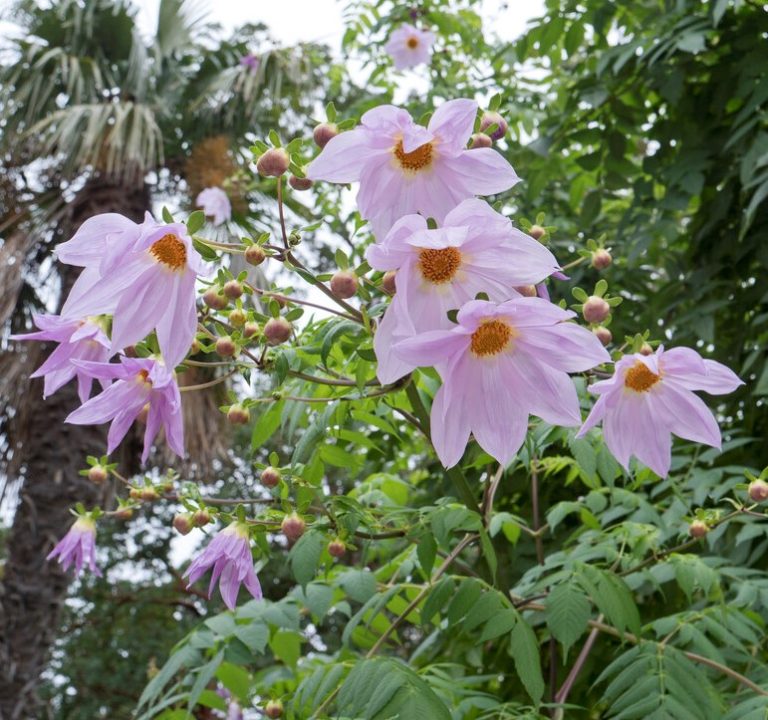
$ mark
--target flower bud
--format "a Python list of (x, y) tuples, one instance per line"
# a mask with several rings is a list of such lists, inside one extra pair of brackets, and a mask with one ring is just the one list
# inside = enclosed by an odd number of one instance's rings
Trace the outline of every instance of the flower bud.
[(195, 527), (203, 527), (211, 522), (211, 515), (207, 509), (199, 509), (192, 514), (192, 521)]
[(313, 183), (309, 178), (301, 178), (295, 175), (291, 175), (289, 178), (289, 184), (294, 190), (299, 191), (305, 191), (311, 188)]
[(706, 523), (700, 520), (695, 520), (690, 523), (688, 531), (691, 537), (697, 539), (703, 538), (708, 533), (709, 529)]
[(140, 489), (140, 497), (143, 501), (150, 502), (158, 499), (159, 495), (156, 489), (148, 486)]
[(470, 149), (483, 148), (488, 148), (492, 146), (492, 138), (484, 133), (475, 133), (471, 137)]
[(590, 296), (583, 305), (582, 314), (585, 320), (590, 323), (601, 323), (607, 318), (610, 313), (610, 306), (603, 298), (596, 296)]
[(322, 123), (314, 128), (313, 135), (314, 142), (322, 149), (326, 146), (329, 141), (339, 133), (338, 128), (334, 123)]
[(131, 487), (129, 491), (129, 497), (132, 499), (141, 499), (142, 493), (142, 492), (141, 488), (135, 487)]
[(647, 343), (643, 343), (639, 351), (641, 355), (648, 356), (655, 354), (651, 345)]
[(603, 326), (598, 326), (592, 330), (593, 334), (597, 337), (603, 346), (606, 346), (610, 344), (612, 340), (612, 335), (611, 331), (607, 328)]
[(283, 704), (278, 700), (270, 700), (265, 707), (265, 713), (267, 717), (273, 720), (283, 717)]
[(128, 507), (124, 507), (119, 509), (115, 511), (113, 516), (118, 519), (125, 520), (130, 519), (133, 515), (133, 509)]
[(105, 482), (108, 477), (108, 473), (106, 468), (101, 465), (96, 465), (89, 468), (87, 476), (90, 481), (96, 484), (101, 484)]
[(251, 245), (245, 250), (244, 255), (246, 262), (252, 265), (257, 266), (264, 262), (267, 256), (263, 249), (258, 245)]
[(125, 356), (131, 358), (137, 358), (138, 356), (134, 345), (128, 345), (123, 351)]
[(605, 249), (599, 249), (592, 253), (592, 266), (599, 270), (607, 269), (612, 263), (612, 255)]
[(238, 308), (236, 308), (230, 312), (228, 318), (230, 324), (236, 327), (240, 327), (244, 325), (246, 321), (246, 316), (245, 312)]
[(275, 318), (270, 318), (265, 325), (263, 331), (264, 336), (270, 345), (278, 345), (287, 341), (291, 337), (292, 329), (292, 325), (284, 318), (279, 317)]
[(340, 558), (345, 554), (346, 550), (346, 545), (340, 538), (336, 538), (328, 544), (328, 551), (331, 556), (335, 558)]
[(356, 294), (358, 288), (359, 282), (355, 273), (349, 270), (339, 270), (333, 276), (330, 283), (331, 290), (336, 297), (342, 299), (348, 299), (352, 297)]
[(506, 121), (498, 112), (488, 111), (483, 114), (480, 124), (480, 129), (482, 133), (494, 124), (498, 127), (490, 134), (491, 140), (499, 140), (507, 133), (508, 125)]
[(231, 280), (224, 284), (223, 291), (225, 296), (231, 299), (235, 299), (241, 296), (243, 292), (243, 288), (240, 282), (236, 280)]
[(224, 336), (217, 339), (215, 347), (217, 354), (223, 357), (233, 357), (236, 353), (236, 346), (230, 336)]
[(174, 529), (182, 535), (187, 535), (194, 527), (192, 515), (188, 513), (179, 513), (174, 516), (172, 523)]
[(757, 503), (762, 503), (768, 500), (768, 483), (761, 479), (756, 479), (749, 484), (748, 491), (748, 495), (751, 501)]
[(238, 403), (231, 406), (230, 407), (227, 413), (228, 423), (236, 425), (246, 425), (250, 420), (250, 414), (249, 410)]
[(191, 355), (195, 355), (201, 351), (201, 346), (196, 337), (192, 342), (190, 346), (189, 353)]
[(261, 481), (264, 486), (271, 489), (278, 485), (282, 477), (279, 469), (269, 466), (264, 469), (261, 474)]
[(257, 322), (251, 322), (246, 322), (243, 329), (243, 336), (246, 338), (250, 338), (255, 336), (260, 333), (260, 328)]
[(282, 531), (286, 538), (292, 542), (294, 542), (300, 538), (304, 533), (306, 525), (302, 517), (295, 513), (293, 513), (284, 518), (281, 524)]
[(394, 295), (396, 291), (396, 272), (391, 270), (385, 273), (382, 279), (382, 287), (384, 291), (390, 295)]
[(259, 174), (263, 176), (280, 177), (287, 171), (290, 163), (290, 158), (287, 152), (282, 148), (270, 148), (260, 157), (257, 163), (257, 170)]
[(516, 286), (514, 289), (524, 297), (537, 297), (537, 290), (535, 285), (526, 285), (524, 286)]
[(545, 236), (547, 232), (545, 228), (537, 224), (535, 224), (529, 229), (528, 234), (536, 240), (541, 240)]
[(203, 300), (206, 305), (215, 310), (220, 310), (225, 308), (227, 304), (227, 298), (215, 288), (210, 288), (203, 294)]

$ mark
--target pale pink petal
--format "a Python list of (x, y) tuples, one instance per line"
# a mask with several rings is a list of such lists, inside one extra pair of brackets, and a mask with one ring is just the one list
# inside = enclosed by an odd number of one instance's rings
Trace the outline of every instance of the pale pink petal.
[(504, 192), (521, 180), (506, 159), (498, 152), (491, 148), (477, 148), (472, 150), (461, 152), (457, 157), (446, 157), (442, 159), (442, 163), (460, 183), (467, 196), (474, 195), (489, 195)]
[(694, 350), (687, 348), (674, 348), (662, 353), (660, 361), (664, 373), (674, 378), (679, 383), (690, 390), (700, 390), (715, 395), (726, 394), (732, 392), (744, 383), (736, 374), (724, 365), (712, 360), (705, 360)]
[(546, 327), (531, 327), (522, 332), (515, 341), (520, 348), (549, 366), (569, 373), (585, 371), (603, 363), (609, 363), (611, 359), (609, 354), (594, 334), (585, 328), (569, 321)]
[(181, 276), (175, 274), (173, 281), (166, 289), (167, 295), (168, 310), (160, 316), (157, 322), (157, 334), (159, 346), (167, 365), (173, 367), (184, 359), (189, 350), (197, 329), (197, 317), (194, 273), (188, 272)]
[[(108, 434), (108, 454), (111, 454), (120, 444), (129, 430), (136, 418), (143, 408), (143, 404), (132, 406), (128, 405), (122, 410), (116, 414), (110, 426)], [(146, 461), (143, 456), (142, 462)]]
[(578, 438), (585, 436), (589, 430), (596, 426), (598, 423), (602, 421), (605, 415), (607, 402), (605, 396), (600, 396), (590, 412), (588, 416), (579, 430), (576, 436)]
[(407, 239), (411, 234), (427, 227), (427, 222), (422, 216), (415, 214), (409, 214), (397, 221), (386, 236), (382, 242), (370, 245), (366, 251), (366, 259), (373, 269), (385, 271), (390, 270), (397, 270), (413, 253), (413, 248), (408, 244)]
[(436, 453), (443, 466), (447, 468), (453, 467), (460, 461), (469, 440), (470, 432), (470, 421), (466, 405), (467, 367), (460, 357), (458, 362), (451, 365), (457, 372), (447, 374), (442, 385), (435, 395), (432, 406), (430, 422), (432, 443)]
[(118, 234), (120, 243), (124, 246), (126, 251), (130, 249), (131, 244), (139, 235), (139, 226), (127, 218), (117, 213), (104, 213), (92, 217), (83, 222), (70, 240), (59, 244), (54, 248), (60, 262), (78, 266), (95, 266), (100, 263), (104, 254), (108, 236)]
[(393, 347), (395, 354), (404, 362), (410, 363), (414, 367), (429, 367), (446, 362), (458, 354), (462, 354), (467, 350), (470, 340), (468, 335), (452, 331), (439, 330), (422, 333), (418, 336), (397, 342)]
[(318, 156), (306, 168), (307, 177), (313, 180), (321, 180), (338, 183), (347, 183), (359, 180), (362, 172), (367, 163), (377, 159), (384, 159), (389, 151), (385, 149), (372, 148), (368, 140), (368, 134), (362, 127), (349, 131), (343, 132), (331, 139)]
[(656, 386), (650, 394), (654, 415), (672, 432), (679, 437), (692, 441), (702, 443), (719, 448), (721, 444), (721, 435), (719, 427), (712, 413), (703, 401), (691, 392), (682, 387), (677, 387), (677, 381), (670, 379), (665, 379)]
[(581, 417), (577, 392), (571, 378), (564, 372), (553, 369), (544, 364), (534, 355), (530, 355), (523, 351), (514, 351), (504, 364), (506, 381), (515, 380), (515, 391), (530, 413), (553, 425), (570, 426), (580, 425)]
[(474, 100), (464, 99), (457, 99), (441, 104), (431, 117), (428, 128), (439, 140), (438, 151), (442, 154), (454, 157), (464, 150), (472, 133), (477, 114), (478, 105)]
[(633, 405), (633, 409), (636, 414), (632, 421), (634, 432), (631, 441), (634, 455), (644, 464), (662, 478), (667, 476), (671, 463), (671, 436), (665, 424), (658, 421), (655, 416), (650, 393), (640, 393), (640, 402)]
[(374, 335), (374, 350), (377, 360), (377, 377), (382, 384), (390, 384), (409, 373), (416, 367), (412, 364), (404, 361), (394, 352), (393, 348), (396, 342), (405, 338), (401, 337), (396, 339), (395, 332), (397, 325), (396, 315), (391, 305), (385, 313)]

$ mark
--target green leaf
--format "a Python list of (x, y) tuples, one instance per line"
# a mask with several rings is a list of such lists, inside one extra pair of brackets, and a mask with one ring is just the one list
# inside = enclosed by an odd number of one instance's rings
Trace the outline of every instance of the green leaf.
[(302, 636), (296, 632), (285, 630), (279, 630), (273, 636), (269, 643), (271, 649), (276, 658), (282, 661), (287, 665), (295, 669), (301, 654), (301, 650)]
[(266, 411), (255, 421), (251, 441), (251, 447), (254, 451), (264, 445), (272, 436), (280, 425), (285, 401), (282, 399), (270, 405)]
[(202, 228), (205, 223), (205, 213), (201, 210), (196, 210), (189, 215), (186, 222), (187, 229), (189, 234), (192, 235)]
[(224, 657), (225, 650), (221, 649), (210, 661), (199, 670), (187, 700), (187, 709), (190, 710), (197, 704), (198, 699), (203, 691), (211, 680), (216, 672)]
[(223, 662), (216, 672), (216, 676), (226, 688), (242, 701), (247, 701), (250, 692), (251, 680), (249, 673), (241, 667), (228, 662)]
[(586, 596), (573, 582), (568, 581), (554, 587), (551, 591), (546, 601), (547, 613), (547, 623), (553, 635), (563, 646), (563, 652), (566, 657), (569, 649), (581, 636), (587, 627), (591, 612), (590, 604)]
[(516, 671), (533, 702), (538, 705), (544, 693), (544, 682), (541, 670), (538, 642), (535, 634), (528, 624), (522, 619), (513, 627), (510, 639), (510, 652), (514, 660)]
[(419, 562), (427, 578), (431, 576), (437, 551), (437, 545), (433, 535), (428, 531), (420, 536), (416, 549)]
[(320, 532), (309, 530), (298, 540), (289, 553), (289, 561), (293, 575), (299, 584), (304, 587), (314, 578), (326, 541), (324, 534)]

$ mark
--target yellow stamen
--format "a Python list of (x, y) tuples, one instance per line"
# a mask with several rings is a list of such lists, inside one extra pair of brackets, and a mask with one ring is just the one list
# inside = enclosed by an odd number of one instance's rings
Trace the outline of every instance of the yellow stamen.
[(478, 357), (486, 357), (496, 355), (505, 350), (518, 333), (508, 324), (501, 320), (495, 319), (482, 322), (472, 335), (470, 349), (473, 354)]
[(403, 148), (403, 141), (399, 140), (394, 150), (394, 154), (402, 169), (411, 172), (417, 172), (430, 166), (433, 158), (433, 147), (431, 141), (420, 146), (411, 152), (406, 153)]
[(435, 284), (441, 284), (451, 281), (455, 276), (461, 264), (462, 258), (461, 252), (455, 246), (441, 249), (420, 249), (418, 266), (423, 278)]
[(418, 47), (419, 43), (419, 39), (413, 36), (409, 37), (406, 43), (407, 45), (410, 49), (414, 49)]
[(149, 371), (143, 369), (138, 372), (136, 379), (137, 383), (146, 385), (152, 387), (152, 381), (148, 380)]
[(625, 387), (637, 392), (646, 392), (660, 380), (660, 375), (654, 373), (642, 362), (638, 360), (633, 366), (626, 371), (624, 381)]
[(183, 270), (187, 264), (187, 252), (186, 247), (182, 241), (175, 235), (170, 233), (163, 236), (151, 245), (149, 249), (150, 254), (159, 262), (165, 265), (175, 271)]

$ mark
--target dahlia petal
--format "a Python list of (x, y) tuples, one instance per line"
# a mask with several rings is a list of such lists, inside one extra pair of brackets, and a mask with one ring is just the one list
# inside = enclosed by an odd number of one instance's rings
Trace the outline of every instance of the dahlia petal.
[(519, 182), (519, 178), (510, 164), (502, 155), (492, 148), (478, 148), (460, 153), (457, 157), (449, 157), (443, 158), (443, 164), (459, 181), (467, 196), (474, 195), (489, 195), (503, 192), (509, 189)]
[(394, 344), (402, 338), (396, 338), (394, 333), (397, 327), (397, 320), (394, 308), (390, 305), (379, 325), (374, 336), (373, 345), (377, 360), (377, 377), (380, 383), (386, 385), (392, 383), (411, 372), (415, 366), (401, 359), (393, 350)]
[(552, 303), (537, 297), (521, 297), (501, 303), (498, 314), (507, 316), (516, 328), (538, 327), (558, 324), (575, 317), (575, 313), (563, 309)]
[(431, 412), (431, 440), (436, 453), (443, 466), (447, 468), (455, 466), (461, 459), (470, 437), (470, 421), (466, 406), (465, 388), (466, 376), (463, 364), (456, 375), (448, 375), (434, 397)]
[(726, 394), (732, 392), (744, 383), (734, 372), (724, 365), (716, 361), (703, 359), (697, 352), (689, 348), (680, 347), (665, 351), (660, 355), (664, 373), (673, 378), (684, 387), (690, 390), (700, 390), (715, 395)]
[(154, 441), (158, 433), (163, 421), (161, 406), (162, 406), (162, 399), (159, 393), (153, 393), (149, 405), (149, 409), (143, 440), (143, 447), (141, 459), (142, 465), (146, 463)]
[(688, 390), (676, 387), (676, 381), (670, 379), (660, 382), (657, 391), (651, 393), (649, 399), (659, 420), (663, 422), (669, 430), (679, 437), (695, 442), (700, 442), (720, 449), (721, 443), (721, 433), (717, 422), (711, 411), (701, 399)]
[(413, 253), (413, 248), (406, 241), (411, 234), (427, 227), (427, 222), (422, 216), (415, 214), (409, 214), (397, 221), (393, 226), (382, 242), (370, 245), (366, 250), (366, 259), (373, 269), (384, 271), (391, 270), (397, 270)]
[[(108, 434), (108, 454), (110, 454), (119, 446), (143, 407), (143, 405), (136, 407), (127, 407), (116, 414), (110, 426)], [(142, 464), (146, 458), (142, 455)]]
[(113, 320), (111, 350), (115, 352), (144, 339), (157, 326), (158, 321), (175, 311), (175, 287), (178, 280), (178, 274), (170, 275), (157, 264), (146, 267), (144, 272), (131, 287), (129, 292), (123, 294), (115, 310)]
[(195, 335), (197, 327), (197, 317), (195, 287), (195, 274), (191, 272), (186, 272), (183, 277), (175, 276), (171, 287), (167, 288), (169, 309), (158, 318), (157, 325), (157, 335), (160, 349), (166, 362), (170, 367), (174, 367), (186, 357)]
[[(402, 173), (388, 164), (371, 163), (362, 169), (359, 177), (360, 181), (360, 186), (357, 197), (358, 210), (363, 217), (369, 219), (379, 216), (383, 211), (397, 212), (404, 216), (405, 211), (400, 212), (400, 206), (394, 205), (399, 209), (392, 211), (390, 207), (393, 198), (402, 193), (402, 186), (403, 182)], [(413, 212), (416, 208), (411, 208), (407, 212)], [(403, 208), (408, 206), (403, 204)]]
[(414, 232), (406, 241), (409, 246), (416, 249), (444, 249), (450, 247), (458, 248), (463, 246), (467, 239), (468, 233), (468, 228), (464, 226), (459, 227), (446, 227), (438, 229), (424, 229)]
[(252, 563), (250, 570), (246, 575), (244, 581), (244, 585), (249, 592), (256, 600), (260, 600), (263, 598), (263, 594), (259, 579), (254, 570)]
[(594, 427), (603, 420), (606, 410), (606, 400), (604, 396), (600, 396), (594, 405), (583, 424), (575, 436), (578, 438), (582, 438)]
[(578, 395), (573, 382), (566, 373), (550, 367), (535, 355), (530, 355), (522, 350), (514, 352), (505, 363), (505, 381), (514, 383), (516, 394), (525, 401), (529, 413), (539, 417), (551, 425), (575, 426), (581, 423)]
[(338, 183), (347, 183), (359, 180), (362, 172), (367, 163), (378, 156), (383, 156), (386, 150), (372, 148), (368, 140), (368, 134), (362, 127), (343, 132), (331, 139), (320, 153), (306, 168), (307, 177), (313, 180), (321, 180)]
[(219, 590), (222, 598), (225, 604), (231, 611), (235, 609), (237, 602), (237, 597), (240, 585), (234, 567), (230, 562), (224, 569), (219, 582)]
[(449, 330), (438, 330), (424, 333), (418, 336), (399, 341), (392, 348), (393, 352), (404, 362), (409, 363), (416, 367), (430, 367), (448, 361), (453, 357), (466, 351), (470, 341), (468, 335)]
[[(88, 425), (105, 423), (113, 418), (127, 406), (135, 407), (137, 393), (144, 392), (138, 385), (129, 381), (124, 381), (116, 383), (100, 394), (92, 398), (68, 415), (64, 422), (75, 424)], [(139, 408), (143, 406), (143, 401)]]
[(668, 429), (655, 418), (649, 393), (642, 393), (641, 400), (634, 409), (637, 414), (634, 422), (636, 434), (633, 438), (633, 454), (644, 464), (662, 478), (667, 476), (671, 463), (671, 436)]
[(552, 326), (527, 328), (516, 341), (519, 347), (549, 366), (569, 373), (585, 371), (603, 363), (610, 362), (610, 356), (596, 336), (585, 328), (570, 322), (563, 322)]
[(477, 113), (478, 106), (474, 100), (466, 99), (456, 99), (444, 103), (435, 111), (430, 120), (428, 128), (439, 140), (439, 150), (441, 154), (455, 156), (466, 149), (467, 143), (472, 133)]
[(83, 222), (70, 240), (56, 245), (55, 252), (60, 262), (72, 265), (80, 266), (99, 265), (104, 254), (108, 236), (118, 235), (121, 243), (128, 249), (132, 240), (137, 239), (139, 232), (139, 226), (128, 218), (116, 213), (104, 213), (92, 217)]
[(496, 239), (504, 238), (512, 227), (510, 220), (494, 210), (487, 202), (478, 198), (471, 197), (464, 200), (449, 212), (444, 219), (444, 226), (466, 226), (472, 228), (477, 228), (476, 237), (481, 238), (491, 235)]
[(430, 142), (434, 139), (433, 133), (423, 126), (414, 123), (410, 123), (403, 129), (401, 139), (403, 150), (406, 153), (413, 152), (422, 146)]
[(615, 406), (606, 411), (603, 420), (603, 437), (608, 448), (615, 458), (625, 469), (629, 471), (629, 463), (633, 450), (633, 439), (638, 436), (639, 426), (639, 409), (642, 404), (642, 399), (638, 396), (620, 393)]

